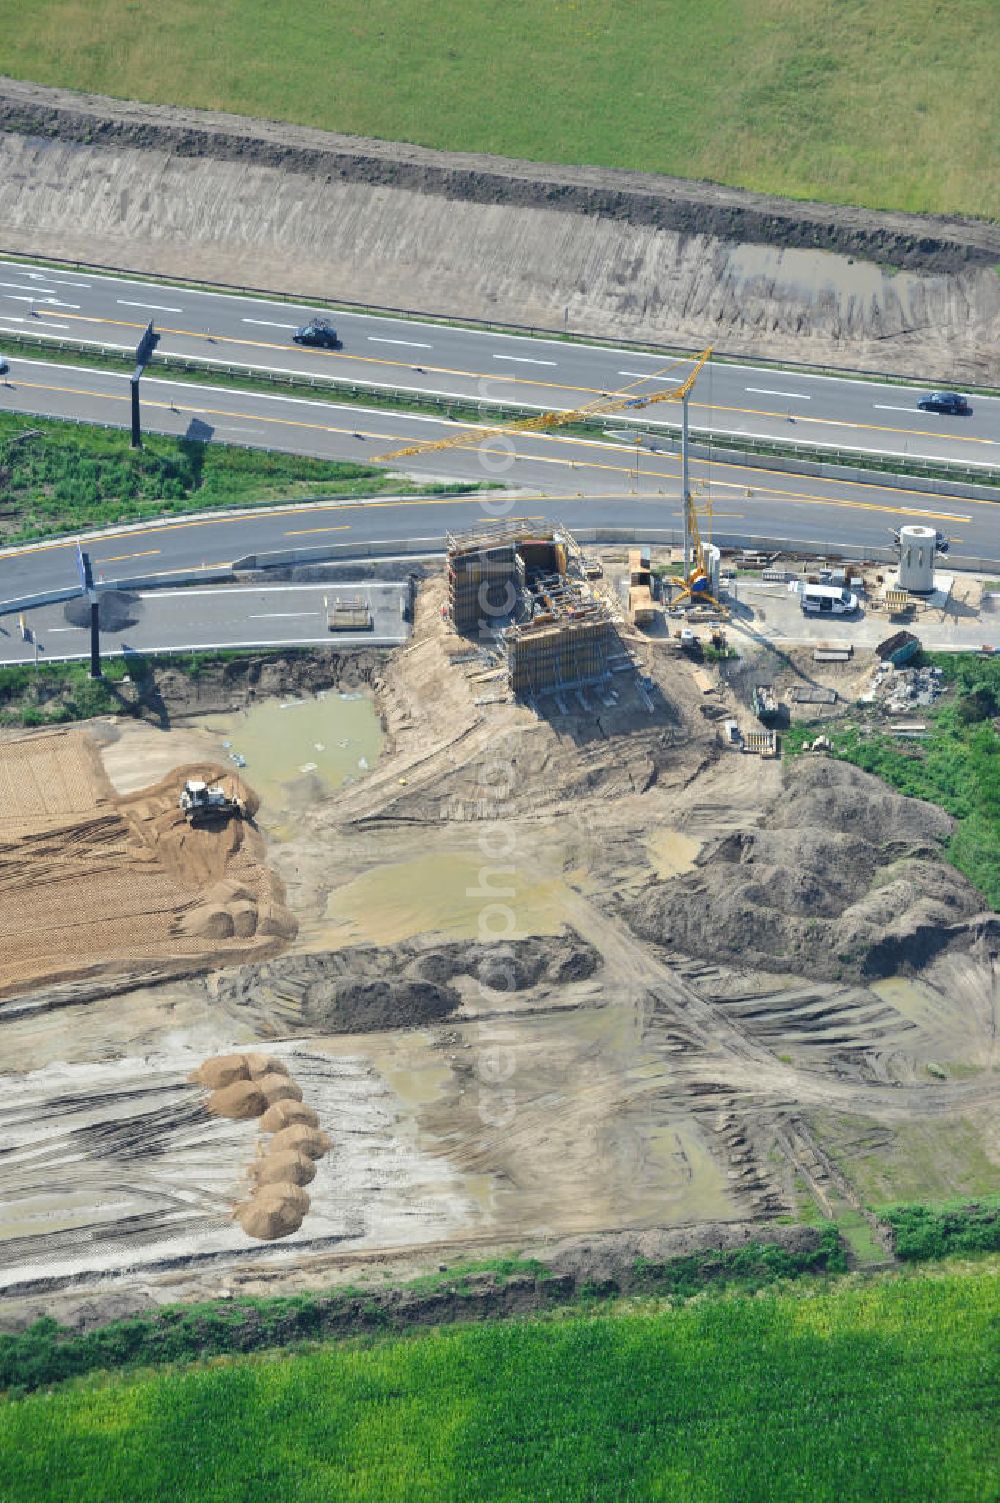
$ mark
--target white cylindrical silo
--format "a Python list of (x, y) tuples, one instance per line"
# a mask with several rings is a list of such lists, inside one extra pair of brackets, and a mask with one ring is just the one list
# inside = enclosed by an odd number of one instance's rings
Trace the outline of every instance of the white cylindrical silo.
[(935, 530), (924, 526), (911, 525), (900, 528), (899, 588), (916, 593), (931, 593), (935, 587), (933, 578), (936, 535)]
[(709, 579), (709, 592), (715, 599), (719, 599), (721, 558), (721, 553), (719, 548), (712, 544), (708, 544), (703, 547)]

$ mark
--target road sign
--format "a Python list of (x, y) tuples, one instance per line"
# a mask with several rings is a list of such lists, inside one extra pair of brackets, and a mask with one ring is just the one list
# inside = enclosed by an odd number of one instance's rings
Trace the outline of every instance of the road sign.
[(158, 336), (155, 332), (153, 321), (150, 320), (139, 341), (136, 350), (136, 360), (137, 366), (141, 367), (148, 363), (153, 350), (158, 341)]

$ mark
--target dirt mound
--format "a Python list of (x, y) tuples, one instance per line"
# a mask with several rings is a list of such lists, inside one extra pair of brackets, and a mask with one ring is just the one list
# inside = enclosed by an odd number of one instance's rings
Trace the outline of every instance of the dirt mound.
[(240, 1120), (249, 1120), (261, 1116), (268, 1107), (269, 1102), (257, 1083), (242, 1079), (238, 1079), (228, 1086), (212, 1091), (207, 1104), (209, 1111), (215, 1115)]
[(259, 1125), (260, 1131), (266, 1133), (276, 1133), (293, 1124), (299, 1124), (314, 1128), (319, 1126), (319, 1118), (317, 1112), (312, 1108), (298, 1101), (290, 1100), (281, 1100), (274, 1103), (261, 1117)]
[(734, 832), (701, 856), (695, 873), (651, 886), (624, 907), (630, 924), (641, 937), (685, 954), (729, 961), (756, 969), (790, 971), (818, 978), (881, 977), (920, 967), (949, 944), (971, 942), (964, 924), (982, 909), (983, 901), (963, 876), (941, 858), (954, 822), (939, 808), (896, 794), (875, 778), (842, 762), (797, 760), (784, 768), (784, 793), (758, 828)]
[(249, 1053), (245, 1057), (250, 1078), (256, 1080), (269, 1075), (282, 1075), (286, 1076), (290, 1073), (284, 1062), (271, 1056), (257, 1053)]
[(316, 1176), (316, 1164), (313, 1158), (303, 1153), (290, 1151), (268, 1152), (257, 1161), (252, 1171), (258, 1185), (273, 1184), (291, 1184), (302, 1186), (311, 1182)]
[(283, 1101), (302, 1102), (302, 1092), (300, 1087), (288, 1076), (287, 1072), (276, 1073), (259, 1076), (253, 1083), (265, 1098), (269, 1107)]
[(247, 1080), (250, 1076), (246, 1056), (240, 1053), (206, 1059), (191, 1078), (213, 1090), (224, 1089), (235, 1082)]
[(284, 904), (284, 890), (267, 864), (263, 839), (252, 823), (234, 819), (223, 827), (191, 829), (177, 805), (179, 789), (188, 775), (223, 781), (255, 808), (253, 792), (213, 764), (191, 764), (136, 792), (117, 795), (105, 775), (97, 749), (86, 730), (74, 727), (5, 738), (0, 776), (0, 956), (0, 996), (83, 975), (109, 976), (132, 969), (150, 974), (200, 970), (224, 958), (231, 961), (274, 953), (297, 929)]
[(302, 1123), (294, 1123), (278, 1131), (271, 1140), (268, 1150), (269, 1154), (280, 1154), (286, 1152), (298, 1152), (316, 1160), (322, 1157), (332, 1148), (332, 1142), (329, 1136), (320, 1130), (309, 1127)]
[(235, 1217), (247, 1235), (263, 1240), (274, 1240), (294, 1233), (301, 1225), (310, 1204), (308, 1195), (295, 1184), (267, 1184), (258, 1188), (250, 1199), (236, 1208)]
[(295, 1027), (303, 1031), (358, 1032), (401, 1027), (417, 1027), (449, 1017), (462, 1003), (455, 980), (472, 976), (482, 987), (510, 993), (542, 985), (560, 986), (589, 978), (600, 966), (600, 954), (571, 928), (547, 939), (528, 939), (493, 945), (459, 941), (443, 945), (421, 945), (413, 941), (386, 948), (358, 946), (320, 954), (291, 955), (260, 965), (227, 972), (219, 981), (219, 1000), (267, 1011), (269, 998), (294, 999), (301, 1006), (301, 1021), (292, 1020), (283, 1009), (282, 1028)]

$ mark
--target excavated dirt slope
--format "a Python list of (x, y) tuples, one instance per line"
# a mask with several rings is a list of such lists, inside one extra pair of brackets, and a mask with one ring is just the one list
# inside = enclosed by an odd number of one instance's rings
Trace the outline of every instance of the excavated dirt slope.
[(144, 272), (231, 282), (331, 301), (343, 300), (661, 343), (715, 344), (716, 348), (966, 381), (994, 379), (1000, 344), (1000, 229), (995, 225), (793, 202), (726, 188), (608, 169), (556, 167), (372, 141), (227, 115), (125, 103), (5, 80), (0, 85), (0, 210), (2, 248), (109, 264)]
[(156, 784), (124, 797), (114, 794), (86, 731), (59, 729), (3, 739), (0, 754), (0, 997), (44, 983), (142, 969), (164, 973), (194, 971), (219, 961), (275, 953), (293, 935), (296, 925), (284, 906), (282, 889), (264, 862), (263, 840), (250, 823), (235, 820), (216, 828), (191, 829), (177, 806), (178, 790), (186, 776), (223, 777), (222, 769), (205, 766), (182, 767)]

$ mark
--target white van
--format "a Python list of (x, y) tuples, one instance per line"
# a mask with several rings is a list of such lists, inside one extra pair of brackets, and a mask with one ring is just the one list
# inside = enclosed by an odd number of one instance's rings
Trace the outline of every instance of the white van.
[(857, 595), (847, 589), (829, 585), (808, 584), (803, 585), (801, 596), (801, 606), (803, 613), (812, 614), (851, 615), (859, 609), (859, 601)]

